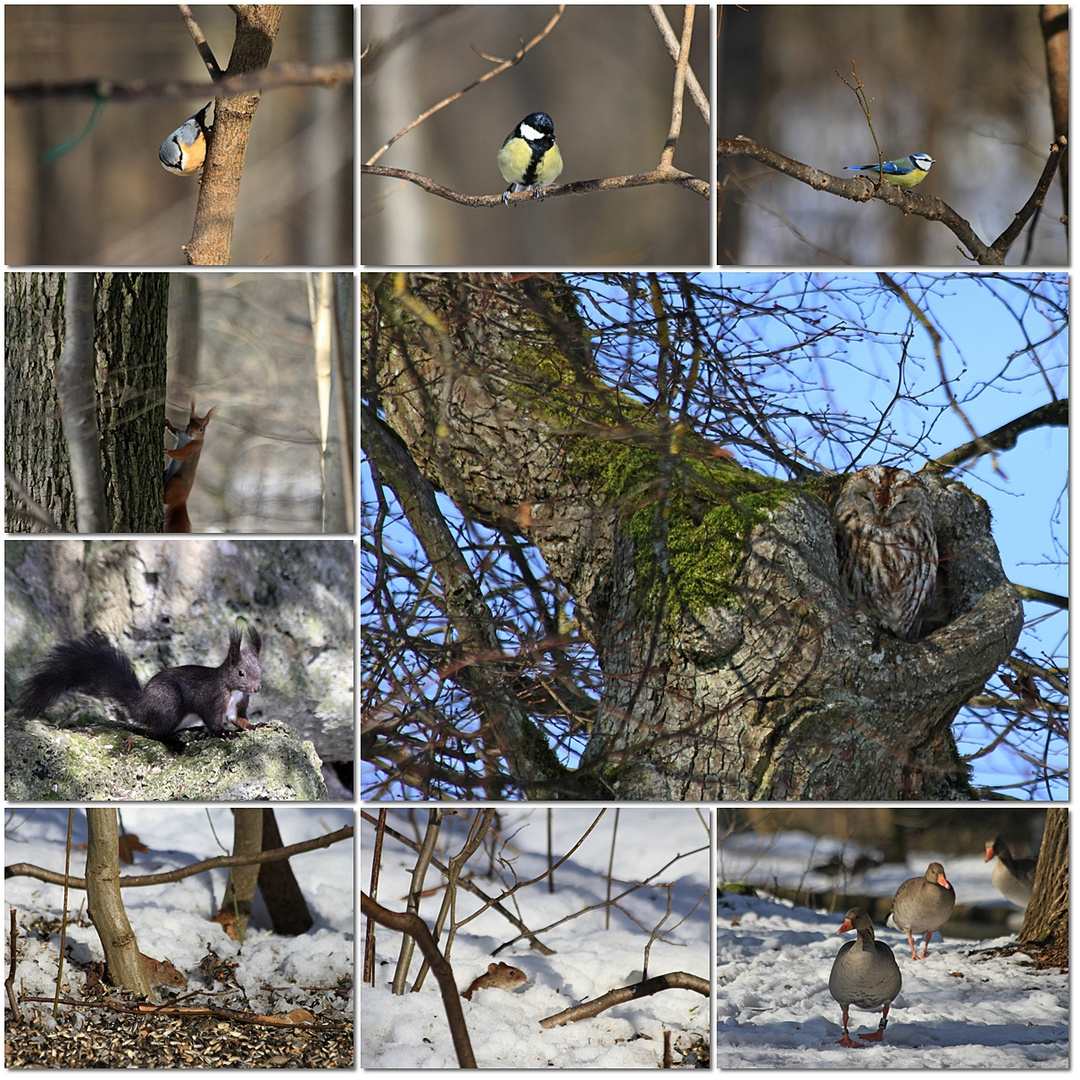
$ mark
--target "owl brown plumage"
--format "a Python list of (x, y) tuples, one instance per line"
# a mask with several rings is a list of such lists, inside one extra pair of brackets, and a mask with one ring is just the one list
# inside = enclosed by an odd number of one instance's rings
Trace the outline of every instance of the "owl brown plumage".
[(859, 470), (846, 480), (833, 508), (838, 525), (842, 583), (851, 599), (874, 615), (880, 623), (901, 638), (912, 638), (921, 612), (934, 591), (938, 560), (937, 547), (927, 491), (921, 480), (908, 471), (890, 466), (874, 465)]

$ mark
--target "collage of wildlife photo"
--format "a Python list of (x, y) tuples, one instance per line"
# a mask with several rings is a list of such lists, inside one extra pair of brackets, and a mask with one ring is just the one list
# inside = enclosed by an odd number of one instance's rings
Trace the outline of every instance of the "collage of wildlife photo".
[(826, 1070), (1069, 1070), (1068, 433), (1069, 355), (1069, 13), (1066, 5), (837, 3), (653, 6), (600, 1), (584, 4), (4, 5), (5, 899), (4, 1072), (27, 1069), (584, 1070), (686, 1069), (775, 1075)]

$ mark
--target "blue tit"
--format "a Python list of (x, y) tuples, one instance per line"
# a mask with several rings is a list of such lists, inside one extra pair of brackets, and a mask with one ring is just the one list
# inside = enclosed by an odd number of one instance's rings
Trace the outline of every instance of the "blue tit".
[(159, 157), (164, 168), (177, 175), (191, 175), (201, 168), (205, 159), (208, 130), (205, 122), (206, 114), (212, 102), (187, 120), (162, 143), (159, 152)]
[(505, 139), (497, 156), (498, 165), (503, 177), (510, 185), (501, 198), (506, 206), (509, 194), (533, 188), (535, 199), (541, 196), (540, 188), (554, 183), (563, 168), (562, 157), (555, 140), (554, 125), (549, 115), (543, 112), (536, 112), (525, 117)]
[(881, 177), (886, 181), (901, 188), (912, 188), (918, 185), (926, 176), (935, 159), (924, 153), (916, 153), (904, 158), (885, 162), (880, 167), (877, 163), (861, 166), (846, 166), (845, 169), (871, 173), (876, 175), (880, 173)]

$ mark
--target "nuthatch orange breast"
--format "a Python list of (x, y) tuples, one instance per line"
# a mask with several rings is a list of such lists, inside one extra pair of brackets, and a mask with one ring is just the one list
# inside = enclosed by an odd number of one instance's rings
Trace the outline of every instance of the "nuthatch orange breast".
[(187, 120), (162, 143), (159, 152), (159, 157), (164, 168), (177, 175), (192, 175), (204, 164), (208, 130), (205, 124), (206, 114), (212, 102)]

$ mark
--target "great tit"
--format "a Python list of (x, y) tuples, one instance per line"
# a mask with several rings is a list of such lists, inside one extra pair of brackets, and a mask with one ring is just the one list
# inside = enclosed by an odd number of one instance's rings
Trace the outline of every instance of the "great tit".
[[(902, 159), (884, 162), (880, 167), (881, 178), (890, 183), (901, 188), (912, 188), (918, 185), (926, 176), (935, 159), (924, 153), (916, 153)], [(879, 165), (875, 163), (870, 165), (858, 166), (846, 166), (844, 169), (872, 173), (876, 177), (879, 172)]]
[(511, 193), (532, 189), (536, 199), (541, 196), (540, 188), (554, 183), (564, 167), (561, 154), (555, 141), (554, 126), (550, 116), (543, 112), (535, 112), (525, 117), (505, 139), (497, 156), (498, 165), (503, 177), (510, 185), (501, 197), (505, 206)]

